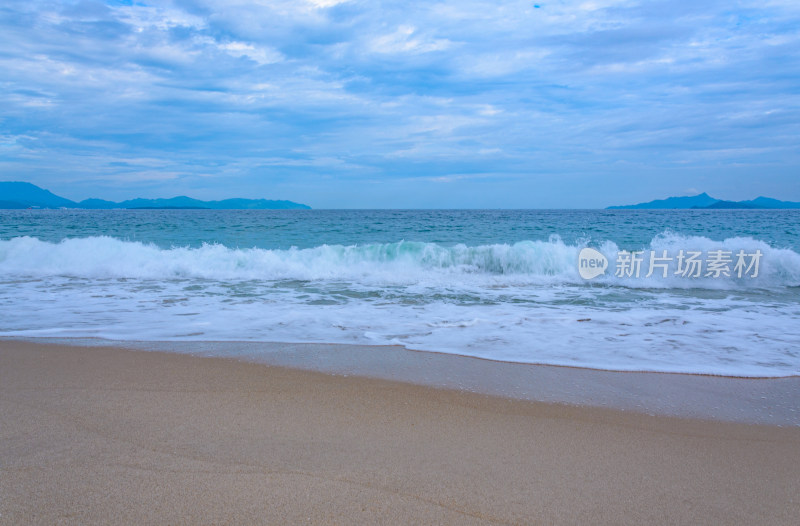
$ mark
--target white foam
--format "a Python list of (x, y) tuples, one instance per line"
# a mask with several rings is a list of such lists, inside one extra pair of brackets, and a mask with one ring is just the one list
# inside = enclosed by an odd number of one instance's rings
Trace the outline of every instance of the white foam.
[[(433, 285), (551, 283), (582, 283), (577, 271), (577, 254), (584, 245), (565, 245), (558, 236), (545, 241), (526, 241), (513, 244), (496, 244), (471, 247), (463, 245), (443, 246), (433, 243), (411, 242), (344, 246), (327, 245), (306, 249), (275, 250), (259, 249), (235, 249), (216, 244), (205, 244), (198, 248), (177, 247), (164, 250), (152, 245), (103, 237), (67, 239), (59, 243), (44, 242), (29, 236), (0, 241), (0, 274), (8, 276), (65, 276), (91, 278), (173, 279), (196, 278), (223, 280), (348, 280), (374, 285), (383, 284), (390, 285), (429, 284)], [(644, 251), (663, 249), (674, 255), (681, 249), (706, 251), (722, 249), (734, 252), (741, 249), (763, 253), (758, 278), (706, 278), (690, 279), (671, 275), (663, 279), (657, 274), (648, 278), (619, 278), (614, 275), (613, 263), (620, 248), (608, 240), (598, 248), (613, 264), (608, 273), (596, 280), (600, 283), (633, 287), (736, 289), (744, 287), (800, 287), (800, 255), (788, 249), (774, 248), (763, 242), (749, 238), (731, 238), (720, 242), (701, 237), (686, 237), (673, 234), (663, 234), (656, 237)]]
[[(28, 236), (0, 241), (0, 335), (97, 337), (121, 340), (234, 340), (389, 344), (510, 361), (567, 365), (623, 370), (645, 370), (752, 376), (800, 375), (800, 254), (745, 237), (716, 241), (700, 237), (693, 238), (667, 234), (656, 237), (645, 250), (762, 250), (761, 274), (755, 279), (701, 279), (690, 282), (683, 278), (621, 279), (609, 274), (587, 283), (577, 275), (577, 255), (582, 245), (567, 245), (559, 239), (473, 247), (404, 242), (358, 246), (323, 246), (301, 250), (234, 249), (218, 245), (168, 249), (105, 237), (71, 239), (52, 244)], [(618, 247), (609, 241), (598, 247), (612, 262)]]

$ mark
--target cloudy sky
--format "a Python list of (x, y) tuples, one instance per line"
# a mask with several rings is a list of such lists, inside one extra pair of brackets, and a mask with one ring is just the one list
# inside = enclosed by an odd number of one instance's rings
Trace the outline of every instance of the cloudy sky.
[(71, 199), (191, 196), (199, 198), (256, 197), (290, 199), (319, 208), (529, 208), (598, 207), (705, 191), (718, 198), (745, 199), (763, 195), (800, 201), (800, 4), (797, 0), (723, 1), (543, 0), (539, 3), (515, 1), (174, 0), (161, 2), (4, 0), (0, 6), (0, 180), (27, 180)]

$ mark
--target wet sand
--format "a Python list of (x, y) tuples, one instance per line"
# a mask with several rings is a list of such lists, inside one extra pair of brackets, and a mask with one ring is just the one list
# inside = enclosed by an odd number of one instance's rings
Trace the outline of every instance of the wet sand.
[(183, 524), (257, 523), (280, 524), (795, 524), (800, 512), (800, 428), (752, 425), (641, 414), (636, 412), (526, 401), (362, 377), (348, 377), (225, 359), (100, 347), (77, 347), (0, 340), (0, 524), (65, 524), (154, 523)]

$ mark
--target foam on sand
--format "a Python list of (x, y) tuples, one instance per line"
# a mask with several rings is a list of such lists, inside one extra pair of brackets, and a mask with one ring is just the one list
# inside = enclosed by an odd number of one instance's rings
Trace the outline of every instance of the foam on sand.
[(0, 306), (6, 312), (0, 324), (0, 336), (97, 337), (120, 340), (227, 340), (388, 344), (509, 361), (627, 370), (684, 372), (745, 376), (783, 376), (800, 374), (800, 301), (800, 254), (746, 236), (717, 241), (702, 237), (687, 237), (665, 232), (643, 247), (625, 247), (644, 251), (713, 250), (761, 252), (758, 277), (685, 278), (678, 276), (639, 278), (616, 277), (612, 266), (619, 248), (612, 240), (593, 245), (613, 263), (607, 273), (587, 282), (578, 275), (577, 257), (584, 244), (567, 244), (555, 235), (548, 240), (473, 246), (404, 241), (361, 245), (323, 245), (311, 248), (281, 250), (232, 248), (219, 244), (166, 248), (108, 237), (73, 238), (51, 243), (27, 236), (0, 240)]

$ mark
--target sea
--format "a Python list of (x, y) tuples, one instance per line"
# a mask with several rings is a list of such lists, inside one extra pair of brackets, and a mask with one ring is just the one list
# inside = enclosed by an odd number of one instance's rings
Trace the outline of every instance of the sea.
[(800, 376), (800, 210), (52, 210), (0, 210), (0, 338), (90, 338), (116, 342), (268, 342), (396, 345), (415, 350), (464, 355), (499, 361), (569, 366), (617, 371), (650, 371), (745, 377)]

